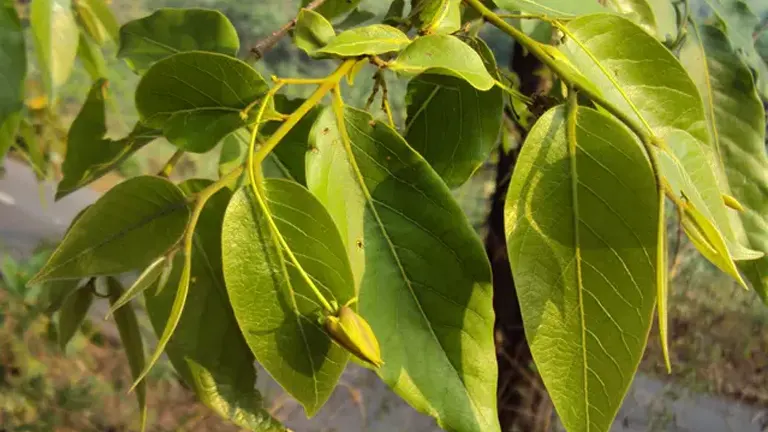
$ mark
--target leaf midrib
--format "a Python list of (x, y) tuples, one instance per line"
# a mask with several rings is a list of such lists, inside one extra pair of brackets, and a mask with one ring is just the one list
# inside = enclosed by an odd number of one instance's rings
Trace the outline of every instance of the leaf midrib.
[(426, 324), (430, 334), (441, 349), (446, 360), (454, 371), (475, 411), (476, 415), (482, 417), (484, 424), (489, 424), (482, 411), (478, 406), (476, 402), (466, 387), (467, 385), (443, 348), (442, 344), (433, 329), (429, 319), (426, 314), (413, 288), (412, 283), (405, 270), (396, 251), (394, 244), (389, 235), (375, 207), (373, 198), (368, 189), (351, 147), (351, 143), (346, 126), (346, 120), (343, 112), (338, 112), (338, 107), (334, 106), (333, 108), (336, 114), (336, 120), (341, 136), (342, 143), (353, 172), (360, 188), (366, 200), (367, 205), (375, 219), (376, 223), (385, 239), (390, 253), (393, 258), (414, 302)]

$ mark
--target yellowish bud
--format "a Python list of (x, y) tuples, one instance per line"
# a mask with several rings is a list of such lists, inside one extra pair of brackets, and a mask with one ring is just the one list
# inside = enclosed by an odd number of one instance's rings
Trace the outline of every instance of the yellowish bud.
[(376, 367), (380, 367), (383, 363), (380, 350), (379, 344), (369, 324), (353, 310), (347, 306), (342, 306), (339, 310), (336, 316), (330, 315), (325, 318), (324, 326), (326, 331), (333, 340), (342, 347), (360, 359)]

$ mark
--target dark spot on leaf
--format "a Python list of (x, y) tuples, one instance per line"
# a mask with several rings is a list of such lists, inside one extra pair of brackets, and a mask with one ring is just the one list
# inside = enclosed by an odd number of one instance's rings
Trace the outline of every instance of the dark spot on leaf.
[(327, 127), (323, 129), (321, 133), (323, 134), (321, 135), (327, 135), (330, 131), (331, 130)]
[(363, 241), (360, 239), (359, 238), (356, 242), (356, 244), (357, 248), (362, 250), (363, 248)]

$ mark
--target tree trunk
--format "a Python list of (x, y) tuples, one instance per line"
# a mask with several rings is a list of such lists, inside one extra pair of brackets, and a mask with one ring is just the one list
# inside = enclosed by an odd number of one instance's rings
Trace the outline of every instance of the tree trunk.
[[(498, 383), (498, 405), (501, 428), (504, 432), (515, 431), (536, 432), (549, 430), (552, 407), (539, 376), (532, 367), (532, 357), (525, 336), (513, 278), (508, 259), (504, 225), (504, 203), (507, 190), (519, 151), (519, 147), (507, 153), (500, 148), (496, 171), (495, 188), (491, 200), (491, 206), (487, 224), (488, 229), (485, 242), (486, 250), (492, 266), (494, 295), (494, 308), (496, 316), (495, 333), (499, 374)], [(524, 56), (520, 47), (515, 48), (510, 67), (521, 78), (520, 90), (525, 94), (531, 96), (545, 92), (543, 80), (534, 72), (542, 66), (532, 55)]]

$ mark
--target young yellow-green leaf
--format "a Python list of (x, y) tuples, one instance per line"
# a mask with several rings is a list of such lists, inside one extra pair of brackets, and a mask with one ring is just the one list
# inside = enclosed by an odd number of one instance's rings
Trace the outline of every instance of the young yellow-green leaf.
[[(127, 357), (132, 376), (136, 378), (144, 366), (145, 360), (144, 348), (140, 329), (135, 311), (129, 306), (115, 310), (114, 317), (123, 347)], [(143, 381), (135, 390), (140, 412), (140, 430), (144, 431), (146, 427), (147, 417), (146, 384)], [(109, 296), (111, 307), (116, 309), (116, 303), (123, 293), (123, 287), (117, 279), (110, 277), (106, 279), (109, 290)]]
[[(348, 13), (354, 10), (360, 4), (361, 0), (327, 0), (314, 10), (329, 20)], [(302, 0), (301, 4), (302, 8), (308, 6), (313, 0)]]
[(23, 106), (23, 95), (27, 64), (24, 36), (19, 17), (13, 4), (4, 4), (0, 9), (0, 58), (4, 58), (0, 65), (0, 74), (3, 78), (2, 90), (0, 90), (0, 161), (4, 158), (5, 154), (12, 144), (21, 117), (19, 112)]
[(648, 0), (615, 0), (608, 3), (612, 8), (637, 24), (652, 35), (656, 35), (657, 27), (655, 14)]
[(493, 336), (493, 315), (490, 268), (483, 247), (445, 184), (423, 158), (395, 131), (383, 122), (375, 122), (369, 113), (351, 108), (341, 108), (337, 100), (333, 109), (325, 109), (316, 122), (309, 142), (314, 149), (307, 157), (307, 182), (311, 191), (326, 207), (341, 231), (359, 290), (360, 315), (369, 323), (378, 339), (384, 364), (377, 371), (384, 381), (417, 410), (434, 416), (443, 429), (465, 432), (499, 432), (496, 404), (496, 366)]
[(119, 26), (116, 18), (110, 9), (105, 0), (78, 0), (76, 3), (76, 8), (90, 36), (101, 45), (109, 39), (118, 42), (119, 38)]
[(78, 289), (66, 297), (59, 312), (58, 321), (58, 341), (61, 349), (65, 350), (68, 343), (78, 330), (82, 324), (93, 301), (93, 280), (83, 287)]
[(46, 264), (30, 283), (35, 283), (53, 279), (67, 279), (116, 274), (144, 267), (177, 243), (181, 238), (189, 218), (189, 211), (185, 197), (175, 185), (163, 178), (148, 176), (140, 176), (125, 181), (112, 188), (90, 207), (73, 224)]
[(293, 37), (295, 45), (304, 51), (309, 55), (313, 55), (315, 51), (323, 47), (332, 39), (336, 36), (336, 34), (332, 24), (320, 14), (312, 10), (305, 9), (301, 9), (297, 17), (296, 25), (293, 31)]
[[(413, 149), (420, 153), (451, 188), (457, 187), (464, 183), (488, 157), (497, 144), (501, 125), (504, 103), (502, 88), (494, 87), (487, 91), (481, 92), (463, 80), (453, 77), (430, 74), (422, 74), (409, 81), (406, 98), (407, 114), (405, 138)], [(481, 39), (473, 39), (469, 42), (477, 46), (478, 51), (486, 62), (490, 74), (496, 75), (496, 63), (490, 50)]]
[[(224, 275), (231, 305), (245, 339), (257, 360), (281, 386), (304, 406), (307, 415), (312, 416), (327, 400), (341, 375), (349, 356), (345, 350), (332, 342), (318, 322), (319, 315), (323, 310), (307, 280), (311, 280), (328, 301), (345, 304), (356, 294), (349, 262), (337, 228), (320, 202), (303, 187), (293, 182), (279, 179), (268, 179), (263, 183), (261, 196), (254, 196), (250, 187), (241, 188), (233, 197), (225, 215), (222, 235)], [(280, 236), (284, 239), (288, 249), (281, 245)]]
[(81, 31), (79, 39), (77, 55), (80, 61), (90, 76), (93, 81), (97, 81), (98, 79), (107, 77), (107, 68), (103, 54), (100, 49), (85, 33)]
[(106, 125), (105, 99), (107, 98), (107, 80), (99, 79), (93, 84), (84, 104), (69, 129), (67, 140), (67, 152), (62, 168), (63, 177), (58, 185), (55, 198), (59, 199), (103, 176), (136, 151), (159, 136), (158, 132), (137, 124), (134, 130), (126, 137), (120, 140), (113, 140), (105, 138), (107, 130)]
[[(721, 30), (711, 25), (694, 26), (680, 54), (681, 61), (687, 68), (703, 96), (719, 170), (725, 177), (721, 177), (721, 187), (736, 198), (744, 209), (738, 212), (729, 212), (736, 236), (735, 241), (756, 250), (768, 253), (768, 166), (768, 160), (765, 149), (765, 113), (763, 105), (756, 92), (751, 72), (742, 62), (736, 50)], [(768, 256), (757, 260), (737, 263), (747, 278), (764, 299), (768, 299)]]
[(223, 14), (215, 10), (162, 8), (143, 18), (128, 22), (120, 28), (120, 44), (118, 57), (127, 59), (137, 72), (143, 73), (154, 63), (174, 54), (187, 51), (203, 51), (220, 53), (232, 57), (236, 56), (239, 49), (239, 41), (235, 28)]
[(166, 263), (167, 257), (162, 256), (147, 266), (130, 287), (126, 290), (118, 297), (111, 302), (111, 306), (107, 316), (107, 318), (120, 308), (127, 304), (138, 295), (142, 293), (148, 288), (155, 284), (167, 267)]
[(246, 120), (240, 115), (243, 109), (266, 94), (268, 85), (257, 71), (247, 64), (237, 59), (221, 54), (197, 51), (176, 54), (155, 63), (142, 78), (136, 89), (136, 107), (143, 123), (151, 127), (162, 128), (167, 139), (176, 146), (190, 152), (203, 153), (212, 149), (219, 141), (232, 132), (246, 125)]
[(369, 25), (369, 26), (354, 28), (343, 32), (328, 41), (326, 45), (316, 51), (317, 53), (343, 57), (354, 57), (366, 55), (374, 55), (398, 51), (410, 43), (410, 39), (401, 31), (397, 28), (382, 24)]
[(658, 40), (627, 19), (613, 14), (594, 14), (570, 20), (565, 28), (566, 40), (560, 49), (583, 75), (593, 83), (606, 99), (641, 127), (648, 129), (655, 135), (663, 137), (666, 132), (673, 128), (685, 130), (702, 142), (709, 142), (706, 120), (700, 94), (691, 79), (675, 57)]
[[(262, 432), (275, 432), (286, 430), (263, 409), (263, 402), (255, 387), (256, 373), (253, 356), (241, 334), (229, 303), (222, 273), (221, 230), (224, 214), (232, 193), (225, 189), (211, 197), (207, 202), (196, 225), (193, 245), (190, 290), (179, 322), (165, 349), (172, 364), (187, 384), (193, 388), (200, 400), (222, 417), (248, 430)], [(144, 293), (148, 315), (157, 334), (161, 335), (170, 316), (175, 298), (174, 290), (166, 289), (157, 294), (150, 291)], [(188, 195), (198, 193), (210, 184), (210, 180), (189, 180), (179, 186)], [(183, 267), (184, 257), (179, 254), (167, 283), (174, 287), (179, 284)]]
[(505, 228), (510, 259), (527, 338), (535, 362), (565, 428), (571, 432), (608, 431), (641, 360), (651, 323), (656, 294), (657, 272), (666, 270), (657, 267), (657, 243), (659, 200), (653, 172), (641, 146), (617, 120), (588, 108), (569, 111), (560, 105), (543, 115), (529, 133), (515, 167), (505, 204)]
[(501, 8), (511, 11), (520, 11), (525, 13), (546, 15), (552, 18), (562, 17), (566, 18), (575, 17), (587, 14), (598, 13), (605, 10), (597, 0), (495, 0), (495, 3)]
[(482, 91), (489, 90), (494, 84), (493, 78), (488, 72), (480, 55), (468, 45), (457, 38), (449, 35), (428, 35), (416, 39), (412, 42), (389, 64), (389, 68), (398, 73), (409, 75), (417, 75), (425, 72), (458, 77), (468, 82), (474, 87)]
[(55, 99), (56, 89), (66, 81), (70, 74), (75, 60), (78, 44), (79, 31), (72, 12), (70, 0), (32, 0), (30, 8), (30, 21), (37, 60), (42, 76), (48, 101), (52, 103)]
[(421, 34), (449, 34), (458, 31), (461, 27), (461, 0), (411, 0), (412, 11), (411, 14), (413, 16), (415, 25)]

